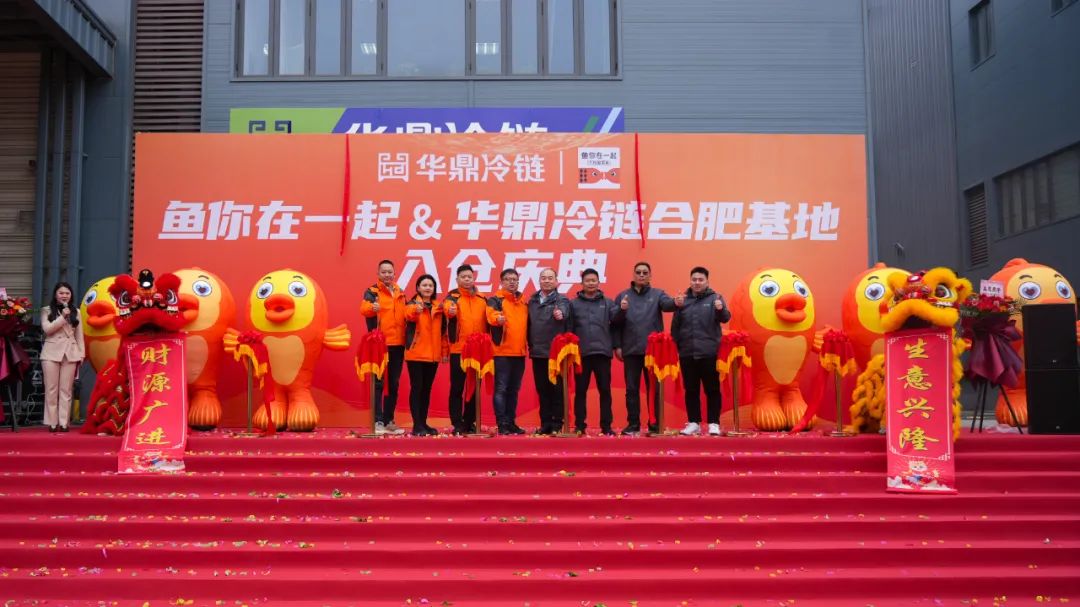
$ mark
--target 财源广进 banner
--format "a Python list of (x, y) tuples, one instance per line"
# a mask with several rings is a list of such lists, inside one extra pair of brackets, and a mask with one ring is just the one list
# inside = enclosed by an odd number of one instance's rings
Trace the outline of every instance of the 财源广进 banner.
[[(818, 326), (839, 324), (839, 303), (849, 278), (867, 266), (865, 140), (859, 135), (634, 134), (536, 134), (344, 136), (340, 135), (294, 135), (286, 137), (204, 134), (140, 134), (137, 139), (134, 266), (164, 271), (196, 265), (220, 275), (238, 300), (237, 328), (246, 329), (244, 309), (255, 283), (272, 270), (291, 268), (311, 276), (327, 294), (331, 325), (345, 322), (356, 336), (366, 330), (359, 311), (363, 290), (375, 282), (377, 261), (386, 258), (396, 263), (399, 283), (411, 297), (415, 278), (426, 273), (437, 277), (440, 296), (457, 285), (452, 269), (467, 262), (477, 268), (477, 285), (485, 294), (497, 289), (502, 268), (517, 268), (526, 296), (536, 290), (541, 269), (554, 268), (562, 291), (574, 296), (582, 269), (596, 268), (609, 298), (628, 287), (635, 261), (646, 260), (653, 266), (654, 285), (672, 292), (687, 288), (692, 266), (709, 267), (711, 287), (728, 293), (743, 276), (764, 266), (787, 268), (799, 273), (815, 296)], [(324, 351), (313, 385), (325, 426), (358, 425), (367, 418), (352, 406), (361, 400), (350, 354)], [(242, 425), (244, 408), (238, 368), (229, 367), (220, 388), (226, 404), (225, 424)], [(439, 367), (430, 417), (446, 417), (447, 364)], [(536, 408), (531, 381), (525, 380), (518, 411), (523, 415)], [(617, 363), (613, 374), (617, 421), (622, 402), (622, 374)], [(397, 410), (407, 414), (405, 386)]]

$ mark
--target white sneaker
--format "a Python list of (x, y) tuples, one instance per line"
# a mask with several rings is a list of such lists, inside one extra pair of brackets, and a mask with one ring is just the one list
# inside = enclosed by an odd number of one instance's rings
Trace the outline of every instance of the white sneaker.
[(405, 429), (399, 428), (393, 421), (385, 425), (385, 429), (388, 434), (397, 435), (401, 435), (405, 433)]
[(681, 435), (685, 435), (687, 436), (700, 434), (701, 430), (700, 425), (694, 422), (688, 422), (684, 428), (680, 432)]
[(374, 432), (377, 435), (383, 435), (387, 433), (387, 430), (385, 426), (382, 422), (376, 422)]
[(719, 436), (721, 433), (720, 425), (716, 423), (709, 423), (708, 426), (708, 434), (712, 436)]

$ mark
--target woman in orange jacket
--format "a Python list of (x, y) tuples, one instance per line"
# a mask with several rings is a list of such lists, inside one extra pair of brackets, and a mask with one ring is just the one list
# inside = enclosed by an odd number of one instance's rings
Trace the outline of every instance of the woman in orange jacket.
[(405, 358), (410, 384), (410, 406), (413, 423), (412, 435), (417, 436), (438, 435), (437, 431), (427, 425), (427, 416), (430, 403), (432, 387), (439, 363), (446, 358), (448, 351), (443, 310), (436, 302), (436, 282), (433, 276), (425, 274), (417, 279), (415, 285), (416, 294), (405, 307), (405, 342), (407, 347)]

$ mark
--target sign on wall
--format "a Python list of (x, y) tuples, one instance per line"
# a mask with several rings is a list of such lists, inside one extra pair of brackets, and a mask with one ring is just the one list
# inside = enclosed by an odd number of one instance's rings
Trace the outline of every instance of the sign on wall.
[[(376, 280), (376, 263), (384, 257), (395, 261), (401, 286), (411, 295), (415, 278), (426, 272), (436, 277), (440, 294), (457, 286), (453, 269), (466, 262), (475, 266), (481, 291), (497, 289), (500, 269), (516, 267), (527, 296), (537, 289), (542, 268), (555, 268), (562, 291), (574, 296), (582, 269), (596, 268), (609, 298), (628, 286), (636, 260), (651, 261), (656, 285), (671, 292), (686, 290), (692, 266), (708, 266), (713, 288), (724, 293), (761, 266), (787, 267), (805, 278), (817, 301), (819, 323), (839, 324), (840, 300), (850, 278), (865, 267), (867, 252), (865, 155), (862, 135), (804, 135), (542, 134), (504, 135), (405, 135), (389, 137), (314, 135), (275, 138), (204, 134), (139, 134), (137, 141), (134, 265), (161, 271), (197, 265), (221, 275), (239, 302), (246, 302), (253, 285), (270, 270), (289, 268), (311, 275), (328, 294), (331, 324), (346, 322), (356, 336), (367, 330), (358, 312), (362, 291)], [(314, 378), (324, 425), (360, 425), (365, 418), (352, 406), (360, 400), (350, 355), (326, 351)], [(242, 424), (243, 403), (239, 378), (226, 368), (226, 423)], [(446, 365), (441, 365), (431, 409), (433, 419), (446, 416)], [(519, 413), (536, 409), (531, 380), (525, 380)], [(616, 404), (622, 401), (622, 372), (613, 373)]]
[(624, 131), (624, 116), (621, 107), (572, 107), (494, 108), (466, 107), (462, 108), (233, 108), (230, 112), (230, 133), (345, 133), (354, 134), (507, 133), (570, 132), (603, 133)]

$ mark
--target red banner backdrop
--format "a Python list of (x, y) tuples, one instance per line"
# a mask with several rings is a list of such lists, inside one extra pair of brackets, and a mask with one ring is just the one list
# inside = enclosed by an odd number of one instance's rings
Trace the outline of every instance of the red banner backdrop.
[(187, 435), (187, 390), (185, 362), (185, 339), (181, 336), (163, 338), (159, 337), (129, 338), (120, 353), (129, 369), (129, 390), (131, 401), (128, 422), (119, 453), (118, 471), (124, 473), (163, 472), (184, 471), (184, 453)]
[[(270, 270), (292, 268), (312, 276), (328, 295), (331, 324), (347, 322), (355, 337), (366, 331), (358, 310), (363, 290), (375, 282), (378, 261), (386, 257), (396, 264), (399, 283), (411, 297), (415, 279), (424, 272), (436, 276), (440, 296), (457, 285), (451, 269), (466, 262), (478, 269), (477, 284), (485, 294), (497, 289), (500, 269), (516, 267), (526, 296), (536, 290), (542, 268), (555, 268), (562, 291), (574, 297), (582, 269), (597, 268), (605, 295), (612, 297), (629, 285), (634, 262), (647, 259), (654, 267), (654, 285), (673, 293), (688, 287), (690, 267), (701, 264), (711, 269), (711, 285), (721, 293), (763, 265), (788, 267), (805, 278), (817, 299), (819, 324), (839, 325), (839, 303), (849, 278), (867, 266), (865, 140), (859, 135), (695, 135), (646, 134), (630, 134), (530, 134), (345, 136), (341, 135), (290, 135), (140, 134), (137, 139), (134, 257), (135, 268), (203, 267), (221, 276), (240, 303), (236, 328), (247, 328), (243, 309), (256, 282)], [(324, 352), (313, 381), (324, 427), (366, 425), (351, 353)], [(243, 426), (244, 404), (240, 374), (230, 367), (223, 374), (224, 425)], [(448, 365), (440, 365), (430, 412), (436, 422), (447, 416)], [(531, 379), (526, 377), (519, 406), (521, 424), (535, 424), (536, 401)], [(617, 423), (624, 413), (622, 373), (617, 363), (612, 375)], [(406, 426), (408, 382), (405, 376), (397, 410)], [(681, 401), (667, 413), (672, 425), (686, 420)]]
[(888, 475), (887, 490), (897, 492), (955, 493), (955, 467), (952, 434), (952, 356), (951, 333), (950, 329), (918, 329), (887, 334), (886, 340), (886, 393), (888, 448), (887, 463)]

